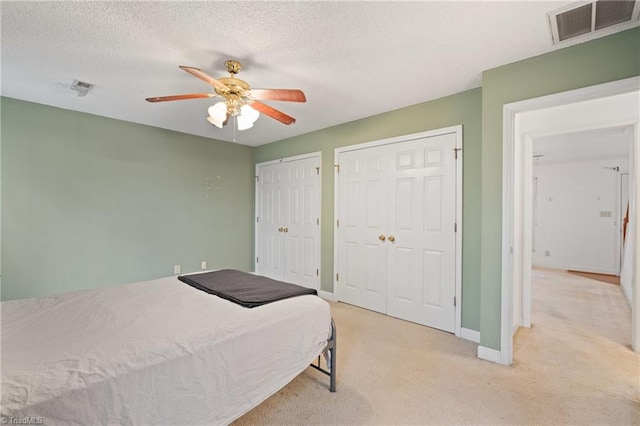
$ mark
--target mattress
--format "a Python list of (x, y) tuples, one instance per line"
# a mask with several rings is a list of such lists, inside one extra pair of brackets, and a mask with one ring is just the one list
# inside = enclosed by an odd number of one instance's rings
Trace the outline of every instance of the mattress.
[(302, 372), (323, 350), (331, 333), (331, 314), (329, 305), (317, 296), (300, 296), (248, 309), (179, 282), (174, 276), (155, 280), (94, 290), (79, 291), (50, 297), (1, 302), (2, 331), (2, 385), (1, 414), (10, 418), (39, 417), (44, 424), (227, 424), (259, 404)]

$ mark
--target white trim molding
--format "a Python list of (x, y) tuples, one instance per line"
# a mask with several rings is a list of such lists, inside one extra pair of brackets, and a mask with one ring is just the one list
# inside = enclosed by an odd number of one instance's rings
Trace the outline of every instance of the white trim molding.
[(322, 298), (323, 299), (331, 301), (336, 301), (336, 299), (334, 295), (334, 293), (322, 290), (318, 290), (318, 296)]
[(496, 363), (501, 363), (502, 357), (501, 351), (479, 345), (477, 350), (477, 354), (478, 358), (482, 359)]
[(300, 160), (309, 158), (313, 158), (317, 157), (321, 159), (322, 154), (320, 150), (315, 152), (307, 153), (273, 160), (261, 162), (255, 164), (257, 173), (259, 166), (262, 166), (275, 164)]
[(464, 339), (472, 341), (476, 343), (480, 343), (480, 332), (478, 331), (473, 330), (465, 328), (461, 328), (460, 337)]

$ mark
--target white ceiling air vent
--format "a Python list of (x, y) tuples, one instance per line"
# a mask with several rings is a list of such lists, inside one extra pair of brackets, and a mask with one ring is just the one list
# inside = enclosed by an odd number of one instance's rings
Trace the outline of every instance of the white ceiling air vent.
[(554, 45), (555, 44), (581, 36), (582, 39), (590, 38), (589, 34), (595, 36), (605, 33), (600, 31), (605, 30), (609, 34), (639, 25), (640, 7), (640, 1), (634, 0), (599, 0), (587, 2), (579, 2), (548, 13)]
[(93, 84), (77, 80), (74, 80), (70, 88), (72, 90), (74, 90), (78, 92), (78, 96), (85, 96), (92, 90), (95, 85)]

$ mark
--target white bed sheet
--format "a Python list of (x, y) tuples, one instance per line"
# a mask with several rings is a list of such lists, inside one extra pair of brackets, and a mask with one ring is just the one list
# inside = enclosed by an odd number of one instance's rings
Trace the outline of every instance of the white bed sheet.
[(100, 289), (75, 292), (49, 297), (2, 302), (2, 383), (1, 415), (19, 418), (29, 416), (42, 417), (44, 424), (119, 424), (227, 424), (253, 408), (285, 385), (305, 369), (323, 350), (331, 333), (331, 314), (329, 305), (317, 296), (302, 296), (248, 309), (193, 288), (171, 277), (156, 280)]

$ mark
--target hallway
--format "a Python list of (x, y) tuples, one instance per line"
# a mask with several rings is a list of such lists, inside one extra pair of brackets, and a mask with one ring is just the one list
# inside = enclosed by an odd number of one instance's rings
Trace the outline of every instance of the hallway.
[[(629, 409), (629, 402), (640, 408), (640, 396), (637, 391), (640, 384), (640, 356), (632, 351), (630, 346), (631, 326), (631, 310), (619, 286), (569, 274), (565, 271), (548, 269), (534, 269), (532, 276), (532, 329), (521, 328), (517, 331), (514, 341), (514, 367), (539, 371), (541, 381), (547, 382), (549, 392), (559, 397), (563, 395), (568, 398), (561, 406), (566, 407), (568, 419), (572, 418), (571, 408), (580, 400), (581, 411), (590, 406), (594, 411), (604, 409), (616, 411), (612, 405), (620, 404), (621, 411)], [(560, 391), (571, 382), (571, 389)]]

